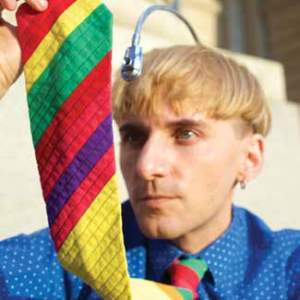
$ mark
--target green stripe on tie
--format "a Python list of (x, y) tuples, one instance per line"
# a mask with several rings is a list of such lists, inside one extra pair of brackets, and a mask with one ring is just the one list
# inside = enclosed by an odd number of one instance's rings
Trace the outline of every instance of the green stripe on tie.
[[(30, 111), (31, 126), (34, 145), (38, 143), (42, 135), (65, 100), (69, 97), (79, 84), (107, 53), (110, 50), (111, 40), (106, 39), (111, 35), (103, 30), (95, 30), (95, 25), (102, 19), (104, 20), (111, 19), (111, 15), (105, 6), (101, 5), (86, 19), (76, 29), (65, 41), (62, 46), (46, 69), (32, 87), (28, 95), (28, 99)], [(79, 43), (87, 43), (88, 40), (88, 53), (94, 54), (87, 57), (84, 53), (78, 53), (78, 49), (82, 48)], [(59, 80), (55, 81), (55, 86), (48, 86), (47, 83), (50, 77), (55, 78), (59, 72)], [(69, 68), (79, 70), (75, 77), (69, 78)], [(70, 45), (77, 45), (81, 47), (78, 48)], [(83, 34), (85, 38), (82, 40), (81, 38)]]
[(191, 268), (192, 269), (197, 273), (200, 279), (201, 280), (208, 269), (208, 267), (204, 260), (200, 259), (193, 258), (189, 258), (187, 259), (183, 259), (181, 260), (181, 264)]
[(179, 292), (183, 299), (184, 300), (193, 300), (193, 295), (192, 291), (190, 291), (187, 289), (178, 287), (176, 288), (178, 292)]

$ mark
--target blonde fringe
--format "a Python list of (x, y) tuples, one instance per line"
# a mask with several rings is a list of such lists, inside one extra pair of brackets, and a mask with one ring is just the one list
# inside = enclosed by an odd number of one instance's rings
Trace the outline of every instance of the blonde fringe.
[(113, 111), (114, 117), (117, 122), (129, 114), (148, 116), (155, 114), (159, 114), (162, 107), (162, 102), (169, 104), (175, 112), (179, 113), (184, 109), (193, 107), (193, 110), (204, 112), (210, 117), (221, 119), (241, 118), (256, 132), (266, 136), (271, 128), (271, 113), (260, 84), (247, 68), (239, 64), (232, 59), (204, 46), (175, 46), (167, 48), (153, 50), (145, 55), (143, 75), (138, 80), (131, 82), (124, 82), (118, 74), (113, 87)]

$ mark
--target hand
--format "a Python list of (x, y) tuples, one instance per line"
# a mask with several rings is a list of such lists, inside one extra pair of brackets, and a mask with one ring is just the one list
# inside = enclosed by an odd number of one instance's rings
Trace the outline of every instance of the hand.
[[(13, 26), (5, 21), (1, 17), (1, 10), (6, 9), (12, 11), (16, 10), (17, 6), (17, 0), (0, 0), (0, 100), (8, 89), (15, 81), (21, 73), (21, 52), (20, 47), (18, 41), (16, 37), (16, 27)], [(38, 11), (44, 11), (47, 7), (48, 4), (46, 0), (25, 0), (31, 7)]]

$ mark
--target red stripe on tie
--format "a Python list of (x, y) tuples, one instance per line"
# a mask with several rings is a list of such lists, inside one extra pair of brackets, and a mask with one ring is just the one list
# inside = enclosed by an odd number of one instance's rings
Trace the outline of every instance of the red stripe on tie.
[[(111, 51), (102, 60), (81, 83), (64, 103), (43, 135), (40, 141), (36, 147), (36, 155), (40, 172), (41, 182), (46, 184), (43, 188), (44, 199), (48, 198), (49, 194), (62, 174), (91, 135), (105, 118), (111, 109), (111, 104), (106, 97), (110, 97), (111, 92), (110, 77), (110, 72), (105, 71), (110, 68)], [(61, 134), (56, 133), (58, 127)], [(101, 94), (96, 92), (101, 90)]]
[[(103, 188), (113, 175), (115, 173), (114, 156), (114, 149), (112, 145), (111, 147), (97, 163), (93, 169), (80, 185), (75, 193), (73, 194), (60, 212), (51, 228), (51, 233), (54, 240), (57, 251), (58, 251), (69, 234), (89, 207)], [(109, 201), (109, 194), (106, 200)]]
[(59, 16), (73, 3), (75, 2), (75, 0), (53, 1), (49, 0), (48, 3), (48, 8), (43, 12), (38, 12), (33, 9), (27, 4), (21, 5), (17, 13), (18, 17), (18, 36), (22, 37), (23, 44), (22, 49), (22, 63), (25, 64), (35, 50), (54, 24)]
[(199, 278), (197, 273), (192, 269), (184, 265), (182, 265), (178, 263), (174, 263), (169, 269), (171, 280), (172, 285), (179, 287), (185, 288), (190, 290), (194, 293), (193, 294), (195, 300), (197, 297), (197, 290), (199, 283)]

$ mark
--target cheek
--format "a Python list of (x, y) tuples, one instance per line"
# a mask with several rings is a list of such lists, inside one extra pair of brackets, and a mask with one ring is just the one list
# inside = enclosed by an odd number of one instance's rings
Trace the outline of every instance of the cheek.
[(127, 151), (121, 148), (120, 155), (120, 164), (122, 173), (124, 178), (126, 182), (127, 183), (130, 179), (134, 173), (134, 171), (136, 163), (134, 157), (136, 157), (132, 155)]
[(237, 164), (237, 154), (225, 145), (210, 145), (207, 143), (203, 143), (198, 147), (188, 149), (185, 149), (179, 152), (176, 160), (178, 168), (177, 168), (181, 175), (181, 181), (178, 183), (191, 192), (189, 193), (198, 193), (202, 194), (206, 192), (211, 192), (220, 185), (227, 184), (233, 180), (232, 178), (236, 176)]
[(176, 161), (175, 159), (177, 165), (177, 169), (181, 174), (182, 179), (187, 183), (196, 184), (199, 180), (203, 181), (206, 177), (210, 177), (209, 174), (214, 172), (216, 161), (216, 154), (214, 150), (210, 147), (204, 143), (203, 143), (197, 147), (184, 148), (178, 151)]
[(130, 197), (132, 197), (132, 193), (137, 183), (136, 180), (136, 167), (138, 154), (132, 154), (132, 152), (127, 151), (121, 148), (120, 155), (120, 165), (123, 177), (126, 184), (127, 190), (128, 192)]

